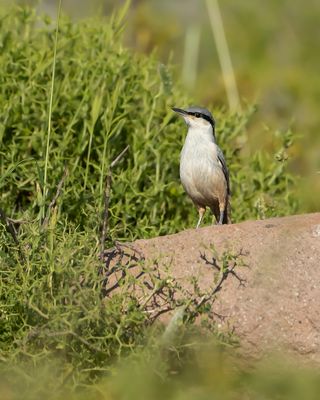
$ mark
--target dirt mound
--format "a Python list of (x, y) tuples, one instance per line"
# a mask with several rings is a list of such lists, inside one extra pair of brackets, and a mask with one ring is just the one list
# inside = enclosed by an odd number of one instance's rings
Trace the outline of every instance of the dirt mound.
[(214, 309), (219, 329), (233, 331), (239, 339), (242, 349), (250, 356), (257, 357), (271, 350), (284, 349), (297, 355), (302, 355), (304, 359), (320, 363), (320, 213), (256, 221), (249, 221), (238, 224), (206, 227), (196, 230), (187, 230), (174, 235), (145, 240), (138, 240), (134, 246), (140, 250), (148, 260), (157, 259), (160, 266), (170, 262), (173, 275), (183, 283), (191, 276), (197, 276), (202, 287), (207, 287), (212, 283), (213, 275), (212, 267), (206, 263), (201, 254), (205, 253), (210, 260), (213, 246), (219, 255), (227, 250), (233, 253), (245, 253), (244, 260), (247, 266), (237, 268), (237, 274), (246, 281), (244, 285), (239, 284), (239, 280), (232, 276), (225, 280), (214, 304)]

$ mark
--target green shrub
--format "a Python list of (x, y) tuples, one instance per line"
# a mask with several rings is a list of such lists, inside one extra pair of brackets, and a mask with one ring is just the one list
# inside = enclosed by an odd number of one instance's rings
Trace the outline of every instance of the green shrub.
[[(70, 168), (63, 195), (59, 200), (59, 219), (72, 221), (83, 230), (94, 226), (98, 232), (103, 203), (104, 182), (108, 166), (128, 143), (130, 148), (122, 163), (116, 168), (110, 207), (111, 214), (110, 225), (112, 237), (130, 239), (171, 233), (195, 225), (196, 213), (181, 186), (178, 173), (179, 155), (186, 131), (181, 121), (176, 120), (170, 108), (174, 105), (185, 106), (192, 103), (172, 81), (170, 71), (166, 66), (158, 64), (155, 57), (139, 56), (121, 46), (121, 32), (124, 28), (122, 14), (109, 20), (87, 20), (75, 23), (64, 18), (60, 22), (58, 42), (48, 166), (48, 193), (44, 205), (44, 166), (54, 41), (54, 32), (49, 20), (36, 17), (33, 11), (25, 9), (13, 9), (9, 14), (2, 16), (0, 23), (0, 67), (1, 159), (1, 175), (11, 171), (1, 182), (1, 202), (9, 214), (29, 219), (38, 218), (53, 196), (66, 164)], [(250, 109), (241, 115), (232, 115), (222, 110), (214, 110), (218, 128), (218, 140), (226, 155), (231, 174), (233, 213), (233, 221), (293, 213), (296, 209), (290, 191), (292, 179), (285, 170), (285, 160), (276, 160), (264, 150), (252, 157), (242, 150), (246, 140), (245, 128), (254, 110)]]

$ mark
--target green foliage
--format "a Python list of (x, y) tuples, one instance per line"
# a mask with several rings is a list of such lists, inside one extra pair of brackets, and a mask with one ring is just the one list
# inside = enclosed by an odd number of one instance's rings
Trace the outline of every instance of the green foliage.
[(218, 115), (218, 141), (224, 151), (230, 170), (232, 194), (231, 198), (232, 220), (236, 222), (249, 219), (262, 219), (276, 216), (280, 216), (296, 212), (298, 208), (298, 202), (292, 189), (297, 184), (297, 177), (293, 177), (287, 170), (290, 149), (296, 136), (290, 130), (282, 132), (278, 131), (273, 134), (269, 131), (266, 133), (274, 138), (273, 152), (261, 148), (251, 154), (246, 150), (247, 138), (245, 128), (256, 108), (252, 107), (242, 115), (234, 115), (231, 120)]
[[(109, 286), (113, 286), (116, 276), (121, 275), (120, 269), (108, 276), (97, 254), (97, 246), (94, 233), (89, 231), (85, 234), (81, 232), (56, 229), (55, 223), (59, 224), (53, 216), (47, 231), (39, 234), (37, 224), (29, 225), (24, 238), (20, 240), (20, 249), (16, 249), (1, 229), (3, 244), (0, 293), (1, 297), (1, 319), (0, 323), (1, 341), (1, 359), (19, 361), (32, 358), (34, 364), (38, 364), (41, 359), (49, 359), (53, 356), (64, 361), (66, 366), (76, 377), (82, 371), (87, 380), (89, 372), (110, 368), (109, 361), (126, 353), (145, 341), (145, 330), (148, 325), (148, 316), (138, 300), (143, 294), (143, 290), (138, 290), (140, 283), (133, 275), (128, 275), (116, 280), (120, 288), (110, 296), (104, 296), (103, 291), (106, 287), (106, 279), (112, 280)], [(143, 267), (144, 279), (147, 279), (149, 270)], [(19, 253), (24, 255), (22, 263)], [(27, 242), (31, 236), (34, 242)], [(152, 281), (157, 281), (154, 273)], [(126, 265), (124, 271), (131, 266)]]
[[(43, 360), (55, 359), (63, 362), (77, 381), (85, 381), (93, 379), (102, 371), (106, 371), (112, 368), (112, 361), (130, 353), (148, 342), (151, 332), (156, 339), (162, 328), (158, 323), (159, 316), (169, 311), (179, 312), (182, 324), (175, 322), (175, 317), (162, 336), (167, 345), (172, 345), (174, 339), (178, 336), (178, 343), (183, 339), (186, 328), (192, 326), (196, 317), (201, 316), (207, 328), (212, 329), (207, 317), (211, 309), (210, 305), (222, 283), (220, 276), (218, 286), (213, 282), (214, 287), (204, 291), (199, 288), (196, 281), (191, 282), (190, 290), (186, 291), (176, 279), (171, 276), (169, 267), (161, 269), (156, 265), (148, 265), (140, 254), (127, 245), (119, 246), (105, 253), (103, 263), (99, 258), (99, 249), (93, 231), (81, 232), (72, 227), (61, 229), (62, 223), (57, 220), (57, 215), (53, 211), (48, 228), (39, 230), (38, 223), (28, 224), (17, 244), (8, 233), (5, 225), (0, 225), (1, 255), (0, 308), (1, 312), (0, 327), (1, 336), (0, 349), (1, 360), (14, 363), (32, 360), (33, 365), (38, 365)], [(228, 261), (224, 254), (221, 260), (224, 275), (223, 280), (227, 277), (230, 262), (235, 266), (240, 255), (231, 256)], [(219, 273), (221, 268), (215, 263), (215, 267)]]
[[(35, 368), (30, 364), (28, 372), (21, 368), (7, 369), (2, 372), (0, 379), (0, 397), (5, 400), (31, 400), (47, 398), (55, 400), (67, 398), (73, 400), (102, 400), (117, 399), (122, 400), (148, 399), (161, 400), (165, 398), (175, 400), (185, 399), (190, 400), (207, 399), (246, 400), (267, 399), (298, 400), (302, 399), (311, 400), (318, 399), (320, 387), (319, 370), (305, 366), (298, 365), (276, 357), (261, 361), (249, 363), (240, 358), (235, 357), (234, 349), (230, 351), (212, 342), (212, 340), (194, 335), (188, 338), (190, 343), (181, 346), (179, 350), (171, 348), (165, 350), (158, 346), (152, 348), (148, 347), (139, 353), (119, 364), (107, 375), (94, 384), (76, 387), (70, 378), (70, 369), (65, 368), (63, 377), (58, 377), (57, 372), (61, 366), (58, 361), (42, 363), (41, 368)], [(172, 362), (173, 357), (176, 362), (183, 352), (188, 352), (188, 357), (183, 357), (183, 363)]]
[[(64, 192), (59, 201), (59, 217), (73, 222), (82, 229), (99, 229), (99, 217), (102, 212), (105, 176), (111, 161), (129, 144), (130, 148), (123, 161), (115, 168), (110, 209), (110, 229), (112, 237), (130, 239), (172, 233), (195, 224), (196, 214), (181, 186), (178, 173), (179, 155), (185, 134), (185, 127), (173, 115), (170, 109), (172, 105), (184, 106), (191, 103), (172, 82), (168, 68), (158, 64), (154, 58), (136, 55), (121, 46), (122, 17), (114, 17), (109, 21), (87, 20), (75, 23), (66, 19), (60, 20), (52, 112), (52, 131), (50, 135), (47, 184), (49, 191), (44, 205), (44, 170), (54, 39), (54, 30), (47, 19), (41, 21), (29, 9), (16, 9), (1, 18), (1, 60), (0, 110), (2, 122), (0, 136), (2, 155), (1, 167), (2, 203), (7, 212), (29, 219), (40, 218), (42, 208), (47, 207), (55, 192), (65, 164), (70, 168)], [(264, 150), (251, 158), (243, 150), (246, 140), (246, 126), (254, 110), (250, 109), (242, 115), (231, 115), (221, 110), (215, 110), (218, 128), (218, 141), (225, 152), (230, 171), (233, 194), (233, 220), (239, 221), (244, 219), (286, 214), (296, 211), (289, 191), (293, 180), (286, 174), (286, 160), (276, 160)]]

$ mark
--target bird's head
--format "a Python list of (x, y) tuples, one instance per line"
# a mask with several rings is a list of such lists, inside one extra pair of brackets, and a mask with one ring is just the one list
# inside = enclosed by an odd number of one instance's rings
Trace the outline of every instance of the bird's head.
[(186, 109), (182, 109), (173, 107), (172, 110), (181, 116), (182, 116), (188, 126), (194, 128), (207, 128), (212, 127), (213, 133), (215, 130), (215, 122), (213, 117), (211, 113), (207, 109), (196, 106), (193, 106)]

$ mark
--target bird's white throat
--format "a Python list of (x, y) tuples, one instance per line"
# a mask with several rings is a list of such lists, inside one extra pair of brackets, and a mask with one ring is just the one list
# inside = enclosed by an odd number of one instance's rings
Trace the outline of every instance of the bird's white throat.
[(210, 124), (209, 126), (201, 127), (196, 127), (190, 126), (188, 130), (185, 142), (191, 145), (197, 146), (201, 144), (215, 143), (216, 144), (215, 136), (214, 136), (212, 128)]

